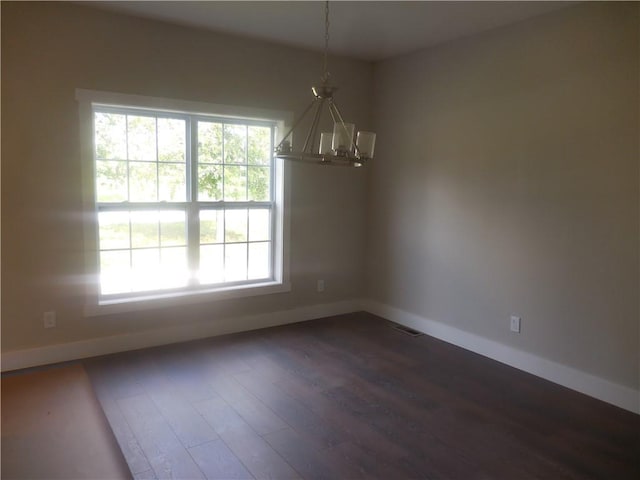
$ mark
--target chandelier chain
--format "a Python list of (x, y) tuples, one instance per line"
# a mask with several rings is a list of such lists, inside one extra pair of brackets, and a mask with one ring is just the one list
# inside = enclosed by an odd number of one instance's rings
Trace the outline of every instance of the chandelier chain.
[[(359, 131), (354, 143), (355, 124), (345, 122), (332, 94), (338, 89), (329, 83), (330, 74), (328, 70), (329, 40), (330, 40), (329, 1), (325, 3), (325, 28), (323, 62), (323, 73), (321, 79), (321, 85), (312, 87), (313, 99), (307, 108), (283, 137), (275, 148), (276, 157), (283, 160), (287, 160), (336, 166), (359, 167), (372, 158), (375, 144), (375, 133)], [(315, 110), (311, 124), (308, 130), (301, 150), (293, 147), (293, 132), (298, 128), (302, 121), (315, 105)], [(329, 132), (320, 133), (322, 112), (328, 110), (334, 125), (333, 133)]]
[(324, 41), (325, 39), (323, 62), (323, 74), (322, 78), (323, 82), (328, 82), (329, 75), (328, 68), (328, 56), (329, 34), (329, 28), (330, 24), (329, 19), (329, 1), (327, 0), (325, 3), (325, 36)]

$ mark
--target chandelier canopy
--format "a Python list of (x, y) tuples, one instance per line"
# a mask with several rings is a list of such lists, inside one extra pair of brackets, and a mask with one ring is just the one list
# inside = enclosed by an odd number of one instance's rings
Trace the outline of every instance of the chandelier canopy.
[[(288, 160), (326, 165), (360, 167), (369, 160), (373, 158), (376, 134), (372, 132), (358, 131), (354, 142), (355, 125), (351, 122), (346, 124), (333, 96), (337, 88), (329, 83), (330, 74), (327, 68), (327, 64), (329, 36), (329, 1), (325, 2), (325, 40), (323, 60), (323, 73), (320, 86), (312, 86), (313, 100), (276, 147), (275, 152), (277, 158)], [(313, 111), (313, 120), (306, 134), (302, 150), (293, 150), (292, 136), (304, 118)], [(319, 124), (325, 110), (327, 110), (334, 124), (332, 132), (319, 132)]]

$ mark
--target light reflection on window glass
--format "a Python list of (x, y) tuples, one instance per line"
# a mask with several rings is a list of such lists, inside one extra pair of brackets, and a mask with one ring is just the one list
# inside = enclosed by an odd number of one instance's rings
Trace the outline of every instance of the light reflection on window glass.
[(267, 278), (270, 276), (269, 267), (270, 261), (269, 254), (270, 248), (269, 250), (270, 243), (266, 242), (262, 242), (258, 243), (253, 243), (249, 244), (248, 271), (248, 279), (258, 279)]
[(224, 273), (225, 281), (238, 281), (247, 279), (247, 244), (227, 244), (225, 247), (225, 266)]
[(199, 280), (203, 284), (209, 284), (220, 283), (224, 281), (224, 245), (205, 245), (200, 248)]
[[(272, 138), (274, 131), (271, 126), (241, 124), (235, 119), (206, 121), (202, 116), (157, 112), (110, 107), (99, 107), (94, 113), (95, 192), (98, 209), (98, 235), (101, 293), (105, 295), (154, 291), (198, 285), (213, 285), (271, 278), (272, 272), (272, 209), (254, 205), (249, 202), (270, 202), (272, 198)], [(248, 202), (234, 207), (233, 202)], [(192, 152), (191, 141), (197, 142)]]

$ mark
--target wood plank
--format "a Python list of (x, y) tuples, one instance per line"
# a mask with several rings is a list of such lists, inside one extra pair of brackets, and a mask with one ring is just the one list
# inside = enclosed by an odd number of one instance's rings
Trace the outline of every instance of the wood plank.
[(158, 362), (164, 373), (169, 379), (173, 388), (190, 402), (196, 402), (217, 396), (215, 391), (207, 381), (202, 372), (202, 366), (199, 362), (199, 356), (195, 355), (188, 349), (173, 346), (166, 351), (159, 350)]
[[(417, 469), (417, 473), (428, 477), (445, 478), (466, 478), (481, 471), (476, 463), (465, 457), (456, 445), (447, 445), (431, 433), (425, 425), (417, 421), (409, 412), (404, 412), (380, 401), (372, 401), (357, 394), (353, 389), (346, 387), (340, 387), (327, 392), (342, 408), (363, 419), (373, 428), (390, 441), (402, 447), (405, 451), (405, 457), (411, 458), (410, 462), (400, 462), (408, 469)], [(413, 452), (417, 445), (420, 455)]]
[(210, 380), (212, 386), (221, 398), (222, 398), (260, 435), (280, 430), (287, 427), (287, 423), (258, 398), (253, 395), (233, 378), (226, 376), (217, 376)]
[(178, 395), (170, 391), (165, 390), (163, 391), (156, 391), (149, 394), (150, 398), (171, 427), (173, 431), (183, 445), (187, 448), (218, 439), (218, 437), (214, 430), (204, 421), (202, 417), (190, 403), (185, 401)]
[(400, 458), (405, 455), (405, 451), (380, 434), (361, 419), (340, 408), (332, 399), (325, 395), (322, 389), (302, 377), (291, 375), (268, 357), (263, 356), (254, 358), (256, 363), (252, 365), (253, 371), (262, 378), (271, 381), (275, 386), (296, 399), (320, 417), (328, 425), (339, 425), (346, 436), (346, 440), (359, 445), (374, 455), (383, 456), (387, 458)]
[(355, 479), (364, 477), (356, 467), (348, 463), (342, 456), (334, 454), (329, 450), (319, 450), (317, 445), (305, 436), (300, 435), (290, 428), (268, 434), (263, 437), (276, 451), (306, 479), (311, 480), (331, 480), (341, 478)]
[(373, 452), (364, 444), (357, 444), (350, 442), (345, 442), (333, 448), (333, 453), (337, 456), (341, 456), (344, 460), (355, 467), (363, 477), (368, 478), (392, 479), (399, 478), (416, 478), (416, 472), (406, 468), (398, 459), (389, 459), (385, 456)]
[(340, 427), (328, 425), (317, 415), (303, 404), (274, 385), (253, 372), (248, 372), (233, 376), (236, 380), (271, 409), (290, 426), (298, 432), (303, 433), (308, 437), (324, 447), (330, 447), (343, 442), (346, 438)]
[(120, 449), (123, 454), (131, 472), (135, 475), (150, 470), (151, 466), (138, 441), (125, 418), (116, 402), (112, 397), (104, 396), (100, 398), (101, 407), (111, 427)]
[(241, 462), (226, 445), (222, 439), (220, 439), (200, 445), (187, 449), (208, 480), (241, 480), (254, 478)]
[(95, 361), (86, 361), (85, 367), (90, 378), (95, 392), (99, 402), (112, 430), (132, 474), (137, 474), (152, 469), (139, 444), (122, 413), (113, 396), (112, 383), (117, 377), (111, 376), (104, 364), (101, 364)]
[(300, 479), (300, 475), (261, 437), (238, 415), (236, 411), (221, 398), (217, 398), (199, 403), (195, 406), (205, 419), (214, 429), (256, 479)]
[(157, 478), (155, 474), (152, 469), (150, 469), (145, 471), (137, 473), (133, 476), (134, 480), (157, 480)]
[(169, 425), (146, 394), (119, 399), (118, 404), (145, 454), (157, 478), (185, 478), (196, 479), (205, 478), (201, 471), (178, 439)]

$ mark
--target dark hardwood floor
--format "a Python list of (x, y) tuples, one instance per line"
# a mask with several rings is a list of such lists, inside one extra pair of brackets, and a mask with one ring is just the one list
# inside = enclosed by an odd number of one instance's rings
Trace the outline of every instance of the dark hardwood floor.
[(96, 358), (84, 361), (94, 388), (135, 478), (235, 479), (256, 478), (354, 479), (358, 478), (497, 479), (640, 479), (640, 417), (428, 336), (410, 337), (392, 328), (392, 323), (368, 314), (359, 313), (305, 323)]

